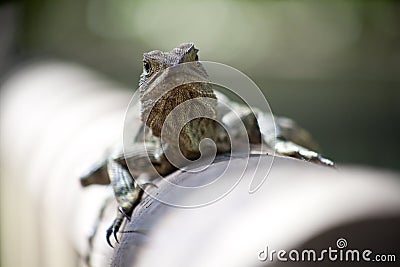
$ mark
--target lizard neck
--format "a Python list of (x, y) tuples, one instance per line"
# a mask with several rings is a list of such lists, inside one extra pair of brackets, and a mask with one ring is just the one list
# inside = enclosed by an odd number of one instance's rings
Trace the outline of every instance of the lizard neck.
[[(207, 138), (214, 139), (215, 131), (215, 124), (214, 120), (217, 114), (217, 100), (215, 94), (210, 90), (205, 91), (195, 89), (201, 87), (208, 86), (203, 83), (198, 85), (194, 84), (180, 86), (168, 92), (154, 103), (151, 108), (143, 107), (141, 111), (149, 111), (145, 123), (151, 129), (154, 136), (161, 138), (163, 142), (173, 146), (179, 146), (184, 155), (199, 154), (199, 144), (202, 139)], [(167, 116), (171, 113), (171, 116)]]

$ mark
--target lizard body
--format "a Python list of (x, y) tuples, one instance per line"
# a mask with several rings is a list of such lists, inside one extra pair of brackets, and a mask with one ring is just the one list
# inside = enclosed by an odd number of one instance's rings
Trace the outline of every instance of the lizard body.
[[(120, 211), (107, 233), (107, 242), (111, 245), (109, 238), (113, 234), (117, 241), (117, 234), (124, 218), (129, 219), (142, 194), (142, 190), (136, 183), (132, 176), (136, 176), (146, 172), (154, 174), (154, 168), (162, 177), (177, 169), (165, 156), (165, 151), (160, 147), (163, 141), (165, 148), (175, 154), (180, 151), (185, 158), (191, 160), (196, 159), (201, 155), (200, 142), (205, 138), (213, 140), (219, 153), (229, 152), (231, 148), (230, 141), (223, 127), (213, 120), (219, 116), (231, 128), (238, 122), (228, 120), (231, 114), (218, 106), (218, 98), (227, 101), (225, 96), (213, 91), (211, 84), (206, 82), (197, 82), (185, 83), (168, 90), (170, 80), (176, 82), (185, 79), (185, 75), (193, 75), (204, 80), (208, 79), (207, 72), (198, 60), (198, 50), (190, 43), (181, 45), (169, 52), (155, 51), (143, 54), (143, 72), (140, 77), (139, 86), (142, 124), (138, 133), (134, 138), (134, 145), (130, 151), (124, 154), (120, 151), (111, 155), (99, 164), (95, 165), (89, 173), (81, 178), (82, 185), (111, 183)], [(306, 131), (297, 126), (293, 121), (282, 118), (276, 118), (277, 137), (273, 138), (263, 135), (260, 131), (258, 118), (264, 114), (259, 113), (253, 114), (250, 109), (237, 104), (232, 103), (236, 108), (246, 129), (249, 142), (255, 144), (263, 142), (278, 153), (332, 166), (332, 162), (312, 150), (312, 140)], [(172, 72), (165, 76), (169, 68), (192, 61), (190, 72), (176, 73)], [(192, 104), (185, 107), (184, 112), (173, 113), (173, 119), (168, 121), (168, 116), (175, 108), (189, 100)], [(207, 115), (190, 120), (192, 114)], [(127, 163), (134, 167), (131, 173), (127, 167)], [(142, 143), (147, 145), (147, 151), (142, 150)], [(182, 128), (176, 126), (180, 124), (184, 124)]]

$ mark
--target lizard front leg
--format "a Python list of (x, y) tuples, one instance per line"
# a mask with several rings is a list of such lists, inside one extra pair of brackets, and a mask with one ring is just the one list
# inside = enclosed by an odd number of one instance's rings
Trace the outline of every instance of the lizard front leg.
[(107, 169), (111, 184), (114, 191), (114, 194), (119, 206), (118, 208), (119, 212), (112, 224), (107, 230), (106, 237), (108, 244), (112, 247), (110, 240), (110, 236), (113, 235), (116, 241), (118, 242), (117, 234), (122, 223), (124, 218), (130, 219), (133, 210), (140, 198), (142, 193), (142, 189), (137, 185), (135, 181), (126, 168), (119, 163), (113, 159), (110, 159), (107, 164)]
[(119, 207), (118, 208), (119, 213), (107, 231), (106, 236), (108, 244), (112, 247), (110, 240), (112, 234), (117, 242), (118, 242), (117, 234), (123, 222), (124, 217), (129, 221), (133, 210), (135, 208), (143, 194), (142, 186), (152, 185), (155, 186), (151, 181), (143, 181), (138, 184), (134, 178), (138, 177), (142, 174), (146, 173), (151, 178), (157, 177), (157, 170), (161, 175), (165, 174), (166, 170), (167, 161), (162, 159), (159, 155), (160, 148), (158, 143), (152, 142), (138, 142), (129, 147), (125, 153), (114, 154), (107, 162), (107, 172)]

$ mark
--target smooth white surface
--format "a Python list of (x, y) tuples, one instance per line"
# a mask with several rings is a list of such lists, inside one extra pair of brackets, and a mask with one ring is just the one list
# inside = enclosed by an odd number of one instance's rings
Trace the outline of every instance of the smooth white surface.
[(149, 237), (151, 241), (141, 252), (137, 266), (258, 266), (266, 263), (258, 261), (258, 254), (267, 244), (270, 249), (287, 249), (306, 240), (323, 231), (340, 224), (363, 218), (400, 214), (400, 180), (398, 174), (357, 167), (341, 167), (335, 170), (293, 160), (275, 160), (266, 182), (255, 194), (247, 193), (249, 178), (244, 178), (238, 186), (227, 196), (216, 203), (197, 209), (174, 209), (154, 226), (154, 230)]
[[(112, 195), (112, 189), (107, 187), (80, 188), (79, 175), (85, 170), (121, 137), (125, 109), (130, 99), (129, 90), (117, 90), (119, 86), (88, 70), (76, 65), (56, 62), (44, 62), (31, 64), (17, 71), (5, 81), (1, 89), (1, 146), (2, 234), (2, 265), (7, 266), (75, 266), (77, 261), (76, 253), (84, 255), (88, 248), (87, 238), (92, 230), (100, 208), (106, 197)], [(105, 242), (105, 226), (101, 225), (98, 237), (103, 242), (97, 242), (93, 259), (97, 266), (107, 266), (112, 251)], [(106, 223), (110, 224), (116, 210), (110, 207)]]

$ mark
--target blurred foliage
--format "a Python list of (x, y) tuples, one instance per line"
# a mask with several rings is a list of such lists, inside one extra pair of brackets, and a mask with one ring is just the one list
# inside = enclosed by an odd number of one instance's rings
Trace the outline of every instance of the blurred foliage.
[(396, 1), (305, 0), (301, 1), (225, 0), (195, 0), (160, 1), (142, 0), (65, 0), (61, 1), (41, 0), (19, 1), (21, 26), (16, 39), (18, 50), (25, 58), (40, 57), (52, 57), (83, 63), (127, 84), (135, 90), (141, 68), (142, 53), (153, 49), (168, 50), (183, 42), (192, 41), (199, 47), (201, 59), (225, 63), (241, 70), (252, 78), (263, 90), (275, 112), (293, 118), (312, 132), (327, 155), (340, 162), (353, 162), (400, 169), (398, 157), (400, 130), (399, 115), (400, 85), (400, 2)]

